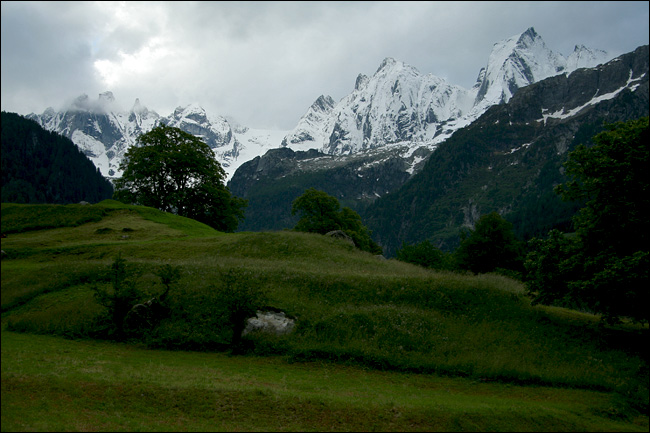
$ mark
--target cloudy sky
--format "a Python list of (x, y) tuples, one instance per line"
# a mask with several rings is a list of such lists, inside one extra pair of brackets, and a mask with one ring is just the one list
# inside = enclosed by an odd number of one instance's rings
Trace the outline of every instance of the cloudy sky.
[(83, 93), (95, 100), (100, 92), (111, 90), (120, 106), (128, 110), (138, 97), (142, 104), (166, 117), (177, 107), (197, 103), (212, 113), (230, 116), (252, 128), (291, 129), (319, 95), (329, 95), (338, 101), (352, 91), (359, 72), (371, 76), (385, 57), (391, 57), (466, 88), (473, 86), (480, 68), (485, 66), (493, 44), (534, 27), (549, 48), (568, 57), (576, 44), (607, 50), (613, 57), (649, 43), (649, 2), (466, 2), (267, 2), (33, 2), (1, 1), (1, 109), (21, 114), (42, 113), (49, 105), (57, 109)]

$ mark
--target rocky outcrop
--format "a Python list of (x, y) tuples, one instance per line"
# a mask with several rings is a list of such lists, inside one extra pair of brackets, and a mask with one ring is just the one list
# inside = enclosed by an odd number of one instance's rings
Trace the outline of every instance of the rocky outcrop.
[(284, 312), (266, 311), (257, 311), (256, 317), (247, 319), (247, 324), (241, 336), (256, 332), (269, 333), (275, 335), (283, 335), (291, 333), (295, 326), (295, 321), (287, 316)]

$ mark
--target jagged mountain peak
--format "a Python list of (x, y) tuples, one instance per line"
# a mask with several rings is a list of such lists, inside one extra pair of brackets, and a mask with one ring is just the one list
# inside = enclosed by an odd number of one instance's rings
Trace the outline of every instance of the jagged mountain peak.
[(535, 30), (534, 27), (530, 27), (520, 35), (517, 40), (517, 46), (524, 47), (536, 42), (539, 39), (541, 42), (541, 38)]
[(388, 57), (383, 60), (373, 77), (385, 75), (396, 75), (403, 74), (420, 75), (420, 72), (414, 67), (401, 61), (395, 59), (391, 57)]
[(574, 50), (567, 59), (566, 71), (569, 73), (581, 68), (590, 67), (605, 63), (612, 58), (606, 51), (598, 49), (593, 49), (580, 44), (575, 46)]
[(77, 109), (80, 111), (89, 111), (90, 107), (89, 96), (85, 93), (75, 98), (70, 105), (69, 109)]
[(556, 75), (564, 71), (566, 67), (566, 61), (562, 55), (554, 52), (548, 48), (541, 37), (531, 26), (524, 32), (494, 44), (488, 59), (488, 63), (479, 85), (475, 101), (476, 111), (482, 112), (491, 105), (507, 102), (518, 89), (551, 76)]
[[(177, 127), (193, 134), (203, 137), (211, 148), (220, 147), (218, 143), (222, 143), (225, 136), (228, 136), (228, 141), (232, 133), (230, 124), (224, 116), (208, 114), (205, 109), (198, 104), (193, 103), (183, 107), (180, 106), (175, 109), (174, 113), (160, 121), (170, 126)], [(211, 141), (210, 137), (213, 133), (222, 137)]]
[(112, 92), (107, 91), (99, 94), (96, 100), (91, 100), (87, 94), (82, 94), (74, 99), (65, 109), (69, 111), (77, 111), (98, 114), (107, 113), (113, 111), (120, 111), (120, 107), (116, 103), (115, 98)]
[(483, 82), (485, 78), (486, 72), (486, 68), (484, 67), (482, 67), (479, 72), (475, 83), (473, 87), (473, 89), (476, 88), (476, 89), (480, 88), (480, 87)]
[(332, 97), (328, 96), (321, 95), (312, 105), (311, 107), (313, 110), (325, 112), (331, 110), (336, 103)]
[(391, 57), (386, 57), (380, 64), (376, 72), (374, 73), (379, 73), (382, 69), (386, 68), (390, 68), (396, 66), (399, 62), (393, 58)]
[(107, 103), (109, 104), (115, 102), (115, 98), (113, 93), (110, 91), (104, 91), (106, 92), (100, 93), (98, 98), (100, 102)]
[(309, 108), (299, 121), (297, 126), (282, 139), (281, 146), (291, 148), (295, 150), (305, 150), (318, 147), (320, 143), (325, 140), (324, 134), (326, 133), (324, 125), (337, 102), (329, 96), (320, 95), (316, 100)]
[(172, 116), (177, 118), (194, 116), (195, 117), (207, 117), (207, 114), (204, 108), (202, 108), (198, 103), (192, 103), (185, 106), (178, 106), (173, 112)]
[(355, 84), (354, 90), (359, 91), (357, 90), (362, 90), (368, 84), (369, 80), (367, 76), (363, 74), (359, 74), (357, 77)]
[(146, 107), (142, 105), (139, 99), (140, 98), (136, 98), (131, 110), (132, 112), (137, 113), (141, 113), (146, 111), (147, 109)]

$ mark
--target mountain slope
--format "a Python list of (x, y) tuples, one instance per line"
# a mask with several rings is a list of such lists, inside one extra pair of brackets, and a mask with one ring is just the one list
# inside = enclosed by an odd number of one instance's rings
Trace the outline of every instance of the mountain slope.
[(574, 210), (573, 205), (562, 203), (552, 190), (553, 186), (564, 181), (562, 165), (570, 151), (579, 143), (589, 143), (592, 136), (603, 130), (603, 124), (648, 116), (648, 45), (597, 67), (578, 70), (569, 75), (561, 74), (520, 89), (507, 104), (494, 106), (471, 125), (457, 132), (434, 152), (421, 170), (399, 189), (375, 201), (363, 215), (368, 226), (390, 256), (403, 242), (412, 243), (428, 239), (446, 249), (455, 247), (461, 227), (472, 227), (479, 216), (495, 210), (514, 223), (516, 232), (522, 236), (538, 234), (558, 224), (568, 224)]
[(486, 66), (481, 70), (476, 85), (469, 91), (430, 74), (422, 75), (415, 68), (390, 58), (385, 59), (372, 77), (358, 76), (352, 93), (333, 106), (331, 98), (319, 97), (293, 131), (285, 137), (283, 144), (302, 149), (316, 148), (321, 154), (315, 155), (284, 153), (285, 159), (279, 158), (275, 150), (241, 165), (229, 181), (229, 187), (234, 194), (250, 200), (242, 230), (282, 229), (296, 222), (290, 215), (291, 201), (309, 187), (320, 189), (338, 198), (340, 202), (362, 214), (366, 206), (378, 198), (394, 191), (420, 169), (426, 159), (437, 147), (461, 128), (470, 124), (491, 106), (506, 103), (518, 89), (549, 76), (573, 72), (572, 68), (585, 64), (596, 65), (607, 53), (577, 47), (569, 59), (552, 52), (531, 27), (526, 32), (495, 44)]

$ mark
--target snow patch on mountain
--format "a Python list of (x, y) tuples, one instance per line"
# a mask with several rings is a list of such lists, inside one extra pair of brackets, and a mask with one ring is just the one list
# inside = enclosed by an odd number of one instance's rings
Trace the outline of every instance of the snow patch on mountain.
[(633, 72), (631, 69), (627, 83), (614, 91), (601, 95), (596, 94), (586, 103), (568, 110), (565, 107), (552, 113), (548, 113), (548, 109), (542, 109), (542, 118), (537, 120), (537, 122), (543, 122), (545, 126), (548, 119), (566, 119), (574, 116), (587, 107), (595, 105), (603, 101), (613, 99), (623, 90), (628, 89), (635, 92), (639, 84), (647, 74), (643, 74), (637, 78), (633, 78)]

